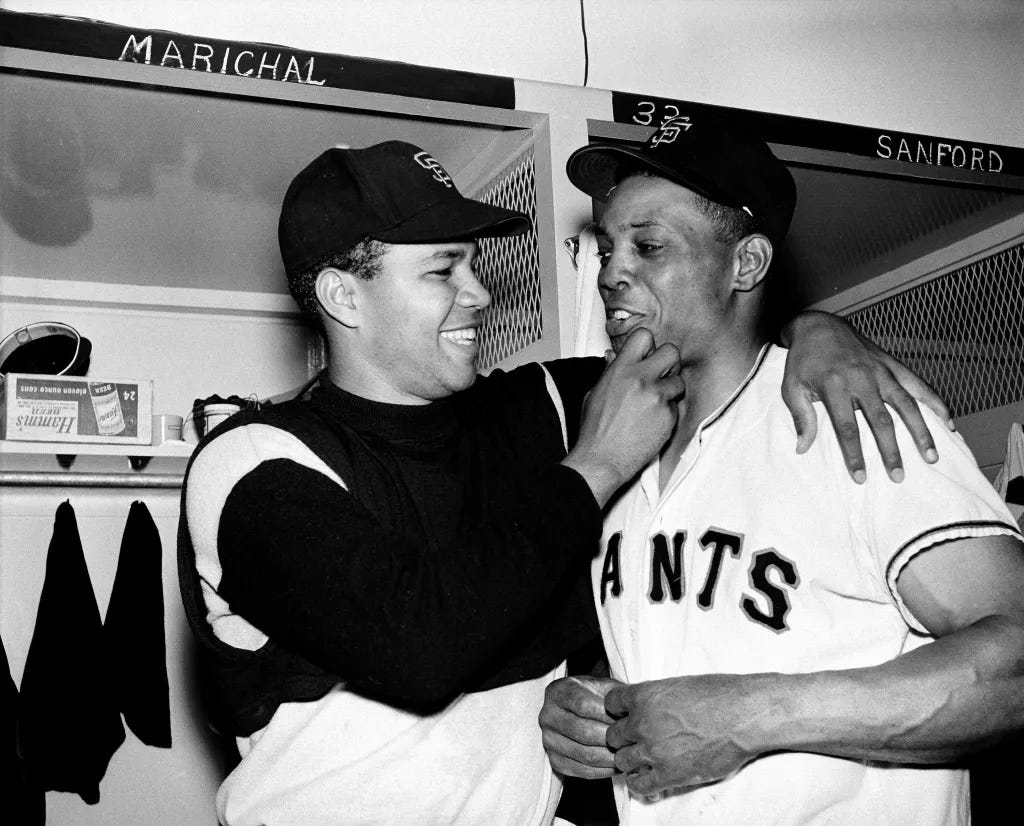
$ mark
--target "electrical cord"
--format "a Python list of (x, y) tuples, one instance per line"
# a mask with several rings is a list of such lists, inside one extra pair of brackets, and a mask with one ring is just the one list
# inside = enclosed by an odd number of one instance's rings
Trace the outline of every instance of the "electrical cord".
[(584, 59), (584, 71), (583, 86), (586, 87), (588, 83), (589, 71), (589, 53), (588, 38), (586, 26), (585, 11), (585, 0), (580, 0), (580, 16), (583, 45)]

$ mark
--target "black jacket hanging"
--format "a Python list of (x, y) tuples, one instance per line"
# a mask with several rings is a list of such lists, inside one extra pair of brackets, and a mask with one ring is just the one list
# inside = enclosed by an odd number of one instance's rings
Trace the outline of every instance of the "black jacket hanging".
[(42, 789), (77, 793), (89, 805), (99, 801), (99, 785), (110, 759), (126, 736), (110, 688), (110, 667), (104, 644), (100, 616), (82, 549), (74, 511), (68, 501), (57, 508), (53, 535), (48, 552), (45, 578), (21, 686), (22, 744), (30, 781)]
[(45, 822), (45, 795), (43, 791), (31, 785), (28, 781), (20, 744), (20, 702), (17, 688), (11, 675), (5, 649), (0, 640), (0, 678), (3, 682), (0, 704), (0, 719), (3, 733), (2, 750), (0, 757), (0, 775), (3, 779), (3, 788), (10, 791), (4, 795), (4, 810), (9, 818), (13, 814), (13, 822), (27, 826), (42, 826)]
[(113, 668), (110, 683), (114, 700), (128, 727), (144, 744), (170, 748), (171, 740), (168, 683), (165, 650), (161, 543), (158, 531), (148, 510), (141, 501), (132, 503), (122, 539), (114, 584), (104, 624), (104, 635)]

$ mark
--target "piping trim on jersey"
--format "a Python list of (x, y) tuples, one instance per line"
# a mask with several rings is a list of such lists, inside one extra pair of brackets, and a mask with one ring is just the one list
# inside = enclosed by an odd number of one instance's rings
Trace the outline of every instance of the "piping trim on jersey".
[[(661, 509), (696, 463), (703, 448), (703, 441), (705, 430), (724, 416), (751, 384), (765, 362), (772, 347), (770, 342), (763, 345), (747, 375), (733, 391), (729, 398), (699, 424), (693, 436), (681, 454), (680, 463), (673, 471), (667, 487), (663, 491), (658, 480), (660, 462), (660, 458), (651, 461), (641, 474), (640, 483), (650, 501), (657, 503), (652, 510), (652, 520), (656, 519)], [(696, 454), (690, 456), (688, 465), (683, 466), (682, 459), (696, 444)]]
[(743, 393), (750, 385), (762, 367), (774, 345), (769, 342), (763, 345), (747, 375), (723, 404), (709, 415), (698, 427), (698, 435), (723, 417), (728, 410), (735, 404)]
[(902, 544), (893, 555), (886, 566), (885, 576), (892, 595), (901, 614), (911, 627), (919, 633), (926, 635), (931, 634), (912, 614), (904, 603), (896, 587), (896, 581), (905, 567), (921, 553), (941, 543), (958, 539), (998, 535), (1008, 535), (1020, 539), (1024, 538), (1019, 529), (1007, 523), (996, 520), (965, 520), (931, 528), (918, 534)]
[(278, 428), (263, 424), (250, 424), (233, 428), (212, 440), (197, 455), (189, 471), (185, 504), (190, 535), (195, 553), (195, 566), (200, 578), (204, 602), (207, 608), (207, 619), (216, 637), (236, 648), (256, 650), (266, 643), (267, 636), (233, 612), (217, 591), (222, 575), (217, 544), (220, 517), (227, 499), (234, 487), (242, 478), (265, 462), (277, 459), (289, 460), (322, 474), (347, 491), (344, 481), (303, 442), (295, 436)]
[(554, 380), (547, 368), (543, 364), (539, 364), (540, 369), (543, 371), (545, 379), (545, 386), (555, 408), (558, 417), (562, 435), (564, 449), (567, 454), (569, 449), (566, 417), (564, 407), (561, 397)]

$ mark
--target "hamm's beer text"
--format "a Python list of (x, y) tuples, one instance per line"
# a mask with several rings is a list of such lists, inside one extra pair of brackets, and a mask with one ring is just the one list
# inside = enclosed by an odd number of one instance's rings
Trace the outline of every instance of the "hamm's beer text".
[(26, 414), (15, 417), (14, 426), (20, 430), (31, 429), (37, 429), (57, 434), (67, 434), (75, 432), (77, 415), (61, 415), (65, 412), (58, 407), (48, 405), (40, 405), (31, 407)]
[(198, 42), (186, 44), (183, 50), (173, 39), (168, 38), (165, 43), (155, 42), (152, 33), (139, 41), (133, 33), (126, 42), (118, 59), (123, 61), (183, 69), (321, 86), (327, 79), (314, 79), (315, 59), (312, 55), (305, 58), (284, 52), (263, 49), (258, 51), (233, 45), (219, 46)]

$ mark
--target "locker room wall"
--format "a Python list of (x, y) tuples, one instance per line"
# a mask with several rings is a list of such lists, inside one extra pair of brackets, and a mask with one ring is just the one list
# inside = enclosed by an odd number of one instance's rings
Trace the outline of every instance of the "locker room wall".
[[(589, 44), (589, 86), (842, 122), (1019, 146), (1024, 145), (1017, 114), (1024, 108), (1024, 64), (1017, 55), (1024, 38), (1024, 6), (1016, 0), (738, 0), (584, 0)], [(12, 10), (85, 17), (116, 23), (231, 39), (268, 42), (303, 48), (573, 85), (583, 84), (584, 62), (579, 0), (375, 0), (215, 0), (132, 0), (2, 0), (0, 6)]]
[[(575, 233), (588, 207), (559, 172), (566, 153), (587, 140), (583, 117), (607, 118), (601, 89), (612, 89), (924, 134), (949, 135), (965, 140), (1024, 146), (1017, 113), (1024, 109), (1024, 64), (1016, 55), (1024, 36), (1024, 5), (1014, 0), (900, 0), (853, 0), (840, 4), (827, 0), (636, 0), (625, 14), (622, 0), (582, 0), (588, 36), (590, 98), (577, 94), (585, 76), (580, 0), (439, 0), (425, 5), (414, 0), (381, 0), (370, 5), (359, 0), (178, 0), (174, 4), (153, 0), (0, 0), (0, 7), (16, 11), (79, 16), (118, 24), (230, 39), (260, 41), (338, 54), (371, 57), (517, 78), (519, 108), (551, 112), (555, 229), (559, 238)], [(558, 299), (562, 350), (571, 343), (572, 290), (560, 289)], [(567, 109), (549, 108), (548, 99), (568, 94), (574, 103)], [(558, 281), (571, 284), (572, 275), (559, 255)]]

